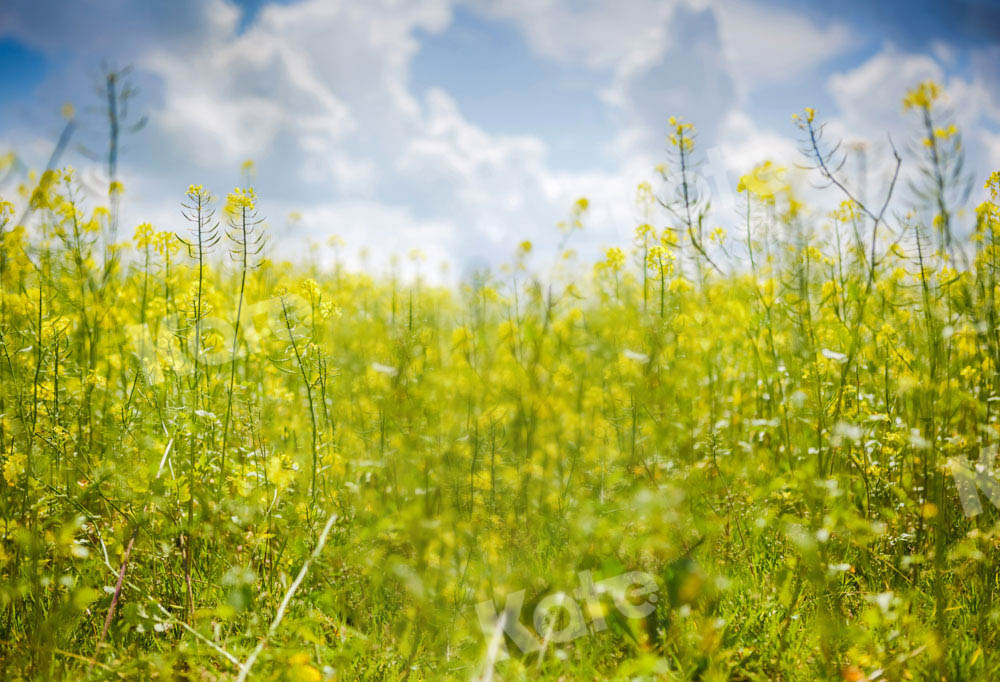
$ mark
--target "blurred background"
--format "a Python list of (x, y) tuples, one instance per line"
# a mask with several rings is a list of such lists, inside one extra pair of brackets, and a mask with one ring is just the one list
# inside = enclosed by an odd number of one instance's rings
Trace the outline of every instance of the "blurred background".
[(1000, 167), (1000, 5), (996, 2), (840, 2), (834, 14), (827, 3), (525, 0), (248, 1), (5, 0), (0, 6), (0, 152), (14, 151), (18, 158), (0, 180), (4, 194), (45, 165), (66, 123), (64, 103), (72, 103), (76, 125), (60, 163), (73, 165), (106, 200), (108, 128), (105, 75), (127, 68), (119, 86), (129, 92), (116, 172), (123, 185), (123, 235), (141, 220), (170, 231), (184, 227), (178, 204), (189, 183), (201, 183), (220, 196), (246, 181), (257, 187), (279, 257), (330, 258), (330, 237), (339, 235), (346, 262), (382, 268), (391, 257), (420, 250), (423, 273), (444, 278), (507, 259), (521, 239), (532, 238), (542, 255), (560, 240), (555, 226), (579, 196), (589, 197), (591, 209), (575, 247), (589, 258), (603, 245), (627, 242), (636, 222), (635, 189), (663, 159), (668, 116), (683, 117), (697, 126), (703, 177), (716, 198), (714, 220), (724, 226), (739, 215), (731, 194), (739, 175), (767, 158), (789, 166), (802, 162), (790, 114), (815, 106), (831, 135), (849, 144), (848, 176), (883, 172), (889, 132), (902, 150), (909, 135), (900, 103), (905, 89), (928, 78), (943, 84), (951, 116), (963, 132), (971, 183), (978, 198), (987, 171)]

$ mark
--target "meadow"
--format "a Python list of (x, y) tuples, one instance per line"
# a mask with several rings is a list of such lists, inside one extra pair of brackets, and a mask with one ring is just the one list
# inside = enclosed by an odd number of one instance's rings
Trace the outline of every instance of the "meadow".
[[(195, 184), (178, 200), (191, 228), (183, 233), (117, 224), (120, 184), (111, 185), (106, 207), (84, 201), (73, 169), (45, 171), (0, 205), (0, 667), (3, 679), (485, 679), (842, 680), (995, 679), (1000, 676), (999, 487), (989, 470), (999, 428), (1000, 174), (973, 180), (990, 198), (968, 207), (960, 134), (939, 111), (939, 89), (924, 82), (899, 107), (919, 132), (862, 198), (851, 190), (814, 110), (796, 116), (808, 175), (838, 207), (831, 211), (808, 208), (783, 169), (769, 163), (748, 170), (738, 185), (738, 228), (718, 229), (697, 170), (699, 151), (691, 123), (670, 119), (667, 157), (656, 182), (638, 187), (639, 224), (630, 243), (609, 247), (595, 264), (573, 250), (575, 234), (586, 227), (589, 202), (580, 198), (559, 226), (559, 254), (551, 264), (525, 241), (505, 266), (450, 287), (414, 278), (271, 260), (264, 201), (247, 186), (220, 197)], [(899, 181), (900, 163), (921, 169), (914, 183)]]

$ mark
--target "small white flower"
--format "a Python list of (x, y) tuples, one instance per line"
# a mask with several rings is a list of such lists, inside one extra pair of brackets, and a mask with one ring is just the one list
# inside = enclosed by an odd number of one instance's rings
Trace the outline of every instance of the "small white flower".
[(859, 426), (843, 421), (835, 425), (834, 430), (834, 435), (836, 439), (848, 440), (856, 442), (860, 441), (863, 435), (863, 431)]
[(837, 362), (842, 364), (847, 362), (847, 355), (825, 348), (821, 350), (821, 354), (826, 358)]
[(375, 371), (386, 375), (392, 377), (396, 376), (398, 372), (396, 368), (376, 362), (371, 363), (371, 368)]
[(887, 612), (892, 604), (894, 593), (890, 591), (878, 594), (873, 599), (883, 612)]
[(648, 355), (640, 352), (634, 351), (629, 349), (625, 349), (623, 353), (624, 356), (629, 359), (641, 363), (648, 363), (650, 359)]

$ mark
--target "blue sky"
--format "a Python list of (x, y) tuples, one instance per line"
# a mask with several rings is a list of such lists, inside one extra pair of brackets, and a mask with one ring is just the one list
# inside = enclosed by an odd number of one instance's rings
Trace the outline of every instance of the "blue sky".
[(614, 116), (601, 101), (599, 91), (610, 75), (607, 69), (590, 69), (549, 59), (539, 59), (514, 23), (484, 16), (466, 7), (457, 7), (448, 28), (441, 33), (419, 33), (421, 46), (412, 63), (411, 82), (414, 92), (423, 93), (432, 88), (441, 88), (452, 94), (464, 115), (487, 131), (496, 134), (533, 134), (544, 140), (549, 147), (550, 161), (556, 167), (567, 169), (595, 165), (610, 168), (607, 157), (592, 145), (614, 130)]
[(127, 222), (152, 221), (162, 229), (181, 229), (178, 201), (188, 183), (199, 182), (222, 194), (239, 182), (241, 162), (253, 158), (258, 169), (255, 181), (279, 248), (291, 256), (335, 233), (344, 237), (352, 254), (365, 247), (378, 259), (419, 247), (432, 261), (447, 260), (456, 266), (500, 262), (526, 236), (543, 246), (557, 241), (553, 225), (580, 194), (589, 196), (594, 209), (578, 246), (584, 251), (624, 240), (635, 223), (634, 188), (662, 160), (666, 117), (681, 115), (698, 125), (710, 182), (720, 190), (716, 220), (725, 225), (736, 209), (725, 198), (740, 173), (768, 158), (791, 165), (799, 161), (790, 114), (813, 105), (839, 138), (869, 143), (876, 175), (888, 133), (901, 140), (912, 132), (898, 102), (906, 88), (927, 77), (943, 82), (954, 119), (965, 130), (970, 170), (977, 176), (1000, 166), (1000, 3), (993, 1), (839, 2), (835, 14), (827, 2), (636, 0), (365, 0), (129, 2), (125, 0), (7, 0), (0, 9), (0, 151), (14, 150), (28, 168), (42, 165), (62, 125), (58, 110), (66, 100), (75, 104), (81, 128), (66, 159), (97, 187), (102, 170), (84, 151), (102, 148), (102, 127), (93, 90), (103, 63), (134, 66), (133, 79), (140, 89), (133, 108), (148, 117), (148, 126), (125, 140), (122, 160)]

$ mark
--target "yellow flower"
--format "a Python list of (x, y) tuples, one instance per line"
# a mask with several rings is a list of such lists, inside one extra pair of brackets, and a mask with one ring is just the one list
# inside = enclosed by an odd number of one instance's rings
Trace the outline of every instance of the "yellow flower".
[(0, 199), (0, 226), (5, 225), (14, 214), (14, 207), (13, 203)]
[(675, 117), (670, 117), (669, 121), (670, 129), (668, 140), (672, 146), (685, 153), (689, 153), (693, 151), (694, 147), (694, 141), (693, 137), (694, 131), (694, 126), (690, 123), (685, 123)]
[(654, 196), (653, 189), (650, 183), (644, 180), (637, 185), (636, 194), (636, 201), (641, 206), (647, 206), (652, 204), (654, 200)]
[(991, 201), (997, 201), (1000, 197), (1000, 171), (994, 171), (989, 177), (984, 187), (985, 189), (989, 190)]
[(472, 332), (466, 326), (460, 326), (453, 331), (451, 339), (452, 345), (458, 352), (467, 352), (471, 347), (473, 336)]
[(280, 490), (286, 487), (291, 482), (294, 477), (294, 472), (286, 466), (286, 462), (284, 457), (277, 455), (272, 455), (268, 460), (265, 468), (268, 479), (270, 483)]
[(199, 184), (190, 184), (187, 190), (188, 198), (193, 202), (202, 204), (210, 202), (212, 199), (211, 193)]
[(134, 239), (138, 248), (140, 249), (144, 249), (152, 243), (154, 236), (154, 231), (152, 225), (149, 223), (142, 223), (135, 228)]
[(304, 682), (320, 682), (323, 678), (322, 674), (314, 667), (310, 665), (310, 658), (307, 653), (299, 652), (290, 657), (289, 662), (289, 670), (292, 679)]
[(227, 195), (225, 209), (225, 213), (232, 218), (237, 217), (245, 212), (249, 214), (255, 210), (256, 196), (253, 188), (235, 188), (232, 192)]
[(615, 272), (619, 272), (623, 268), (625, 261), (625, 256), (623, 250), (617, 247), (611, 247), (606, 250), (606, 264), (608, 268)]
[(2, 471), (4, 480), (10, 485), (14, 485), (24, 472), (26, 465), (26, 457), (25, 453), (16, 451), (10, 451), (4, 463)]
[(580, 197), (575, 201), (571, 210), (570, 221), (560, 221), (556, 226), (563, 232), (568, 233), (573, 230), (578, 230), (583, 228), (583, 217), (589, 207), (589, 200), (585, 197)]
[(658, 244), (651, 247), (647, 254), (646, 267), (661, 276), (667, 276), (673, 273), (675, 260), (673, 253), (663, 246)]
[(736, 190), (753, 195), (766, 204), (773, 204), (778, 193), (787, 189), (788, 185), (785, 180), (786, 168), (774, 165), (771, 161), (767, 161), (741, 177)]
[(803, 109), (804, 116), (797, 113), (792, 115), (792, 120), (802, 125), (802, 121), (804, 120), (806, 124), (812, 123), (815, 119), (816, 111), (813, 107), (807, 107)]
[(163, 231), (165, 232), (157, 232), (152, 239), (155, 249), (160, 255), (167, 256), (176, 252), (180, 246), (175, 234), (171, 232)]
[(940, 139), (947, 139), (957, 134), (957, 128), (953, 123), (946, 128), (939, 128), (935, 129), (935, 136)]
[(905, 110), (917, 108), (922, 109), (928, 109), (941, 96), (941, 89), (939, 85), (932, 81), (928, 80), (921, 83), (917, 86), (906, 93), (903, 100), (903, 106)]

